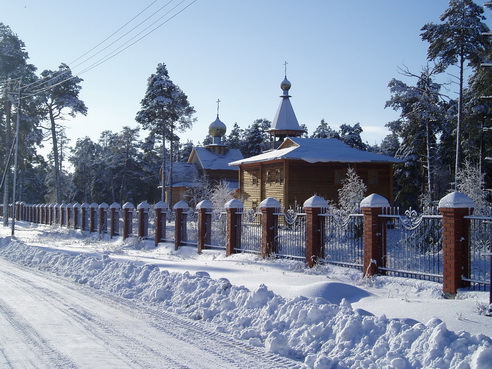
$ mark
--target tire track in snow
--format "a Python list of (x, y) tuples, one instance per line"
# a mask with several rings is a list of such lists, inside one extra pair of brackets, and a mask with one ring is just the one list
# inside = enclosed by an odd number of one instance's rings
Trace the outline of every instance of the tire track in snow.
[[(122, 360), (127, 368), (145, 368), (156, 367), (158, 362), (164, 363), (170, 367), (175, 368), (186, 368), (183, 364), (174, 360), (169, 356), (160, 351), (150, 347), (147, 343), (141, 340), (136, 341), (134, 335), (130, 336), (112, 326), (106, 319), (83, 307), (72, 303), (68, 303), (67, 295), (39, 285), (36, 285), (36, 300), (49, 306), (54, 315), (63, 316), (68, 320), (77, 323), (78, 326), (84, 330), (86, 335), (91, 336), (92, 340), (96, 342), (100, 342), (104, 348)], [(20, 281), (25, 285), (20, 285), (16, 282), (16, 287), (21, 289), (28, 293), (32, 293), (31, 281), (20, 276), (20, 275), (2, 271), (2, 273), (10, 278), (11, 282)], [(42, 277), (46, 277), (46, 273), (41, 273)]]
[[(10, 326), (12, 331), (29, 346), (29, 351), (22, 354), (25, 360), (23, 360), (17, 357), (9, 359), (10, 355), (3, 353), (9, 367), (15, 367), (13, 362), (18, 362), (24, 368), (28, 368), (27, 364), (34, 368), (40, 367), (40, 363), (44, 363), (53, 368), (76, 368), (76, 365), (71, 361), (69, 357), (65, 356), (54, 347), (30, 324), (20, 315), (14, 312), (6, 302), (0, 296), (0, 314)], [(21, 352), (16, 351), (16, 356)]]
[[(36, 274), (42, 278), (36, 287), (38, 292), (37, 298), (56, 309), (56, 313), (64, 315), (76, 323), (96, 340), (107, 343), (107, 349), (121, 358), (132, 368), (164, 367), (183, 368), (189, 367), (196, 368), (229, 368), (233, 367), (250, 368), (301, 368), (301, 363), (276, 355), (233, 338), (229, 335), (213, 331), (213, 325), (205, 322), (194, 321), (169, 312), (154, 308), (102, 292), (84, 285), (80, 285), (45, 272), (19, 265), (19, 269), (27, 273), (27, 278), (22, 277), (19, 272), (13, 273), (2, 271), (9, 279), (23, 281), (24, 285), (19, 287), (29, 292), (31, 283), (30, 274)], [(129, 319), (147, 316), (147, 323), (155, 330), (171, 338), (176, 348), (186, 342), (195, 354), (183, 354), (176, 350), (171, 350), (172, 357), (164, 353), (165, 349), (159, 335), (149, 334), (145, 329), (129, 332), (115, 325), (98, 313), (96, 309), (87, 309), (83, 305), (88, 297), (108, 306), (114, 306), (128, 315)], [(82, 297), (73, 296), (68, 303), (67, 296), (73, 290), (80, 291)], [(57, 287), (51, 284), (62, 285)], [(158, 367), (155, 362), (161, 363)]]

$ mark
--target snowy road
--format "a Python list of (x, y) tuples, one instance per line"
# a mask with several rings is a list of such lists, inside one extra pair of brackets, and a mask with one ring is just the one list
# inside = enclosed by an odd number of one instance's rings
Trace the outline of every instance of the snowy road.
[(9, 337), (0, 343), (0, 368), (7, 368), (160, 368), (293, 368), (299, 366), (296, 362), (276, 356), (214, 331), (212, 326), (182, 318), (177, 315), (136, 305), (129, 301), (101, 293), (95, 289), (69, 282), (49, 274), (22, 267), (0, 258), (0, 327), (1, 337)]

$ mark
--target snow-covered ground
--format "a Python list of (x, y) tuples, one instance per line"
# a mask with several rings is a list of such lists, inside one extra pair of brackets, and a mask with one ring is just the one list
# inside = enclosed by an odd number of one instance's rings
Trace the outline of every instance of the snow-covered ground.
[[(182, 367), (197, 368), (218, 367), (243, 368), (252, 367), (367, 368), (427, 368), (492, 369), (492, 318), (484, 315), (488, 307), (488, 292), (460, 292), (455, 300), (442, 299), (439, 284), (422, 281), (381, 276), (363, 280), (359, 271), (327, 265), (307, 270), (302, 262), (282, 260), (263, 260), (249, 253), (225, 257), (221, 250), (207, 250), (200, 256), (193, 247), (183, 247), (176, 252), (172, 244), (162, 244), (154, 249), (152, 241), (109, 239), (61, 228), (21, 223), (17, 224), (15, 239), (10, 237), (10, 228), (0, 228), (0, 367), (15, 368), (88, 367), (97, 368)], [(61, 335), (66, 339), (62, 345), (55, 339)], [(69, 328), (63, 326), (63, 317), (68, 319)], [(31, 348), (28, 353), (23, 349), (22, 342)]]

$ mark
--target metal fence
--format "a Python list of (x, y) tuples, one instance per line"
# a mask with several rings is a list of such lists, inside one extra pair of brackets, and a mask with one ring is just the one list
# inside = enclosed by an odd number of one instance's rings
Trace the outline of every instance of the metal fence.
[(469, 281), (472, 289), (483, 290), (490, 289), (491, 277), (491, 261), (492, 257), (486, 254), (492, 252), (492, 214), (489, 216), (469, 216), (465, 218), (470, 220), (469, 236), (470, 240), (470, 278), (462, 278), (467, 281)]
[(182, 228), (183, 233), (182, 237), (182, 241), (181, 241), (183, 245), (193, 246), (197, 246), (198, 242), (198, 213), (193, 208), (189, 208), (186, 212), (184, 210), (181, 218), (182, 223), (183, 221)]
[(262, 235), (261, 220), (262, 214), (258, 212), (253, 209), (242, 211), (241, 218), (240, 248), (235, 251), (255, 253), (259, 254), (261, 251), (261, 243)]
[(342, 211), (336, 210), (331, 210), (321, 214), (323, 225), (322, 229), (323, 231), (322, 236), (324, 253), (323, 258), (325, 262), (362, 269), (363, 263), (363, 214), (348, 214)]
[(306, 214), (293, 209), (287, 209), (289, 210), (279, 213), (275, 213), (277, 222), (276, 227), (277, 230), (276, 239), (277, 256), (282, 257), (300, 259), (304, 260), (306, 251), (305, 247), (306, 239)]
[(389, 209), (379, 217), (383, 219), (381, 230), (381, 234), (387, 246), (383, 251), (384, 265), (380, 269), (386, 271), (387, 274), (442, 282), (443, 255), (442, 250), (442, 216), (438, 214), (437, 208), (426, 208), (423, 214), (418, 214), (415, 210), (409, 209), (401, 216), (399, 209)]
[(215, 210), (211, 212), (206, 214), (211, 216), (211, 229), (210, 244), (207, 243), (205, 246), (212, 248), (222, 249), (226, 249), (226, 234), (227, 230), (226, 223), (226, 214), (227, 213)]

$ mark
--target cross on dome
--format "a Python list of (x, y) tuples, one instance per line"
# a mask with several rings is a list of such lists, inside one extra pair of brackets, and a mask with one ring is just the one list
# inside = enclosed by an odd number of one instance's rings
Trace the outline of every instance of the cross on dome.
[(219, 117), (220, 104), (221, 100), (219, 99), (218, 98), (216, 102), (217, 104), (217, 117)]

